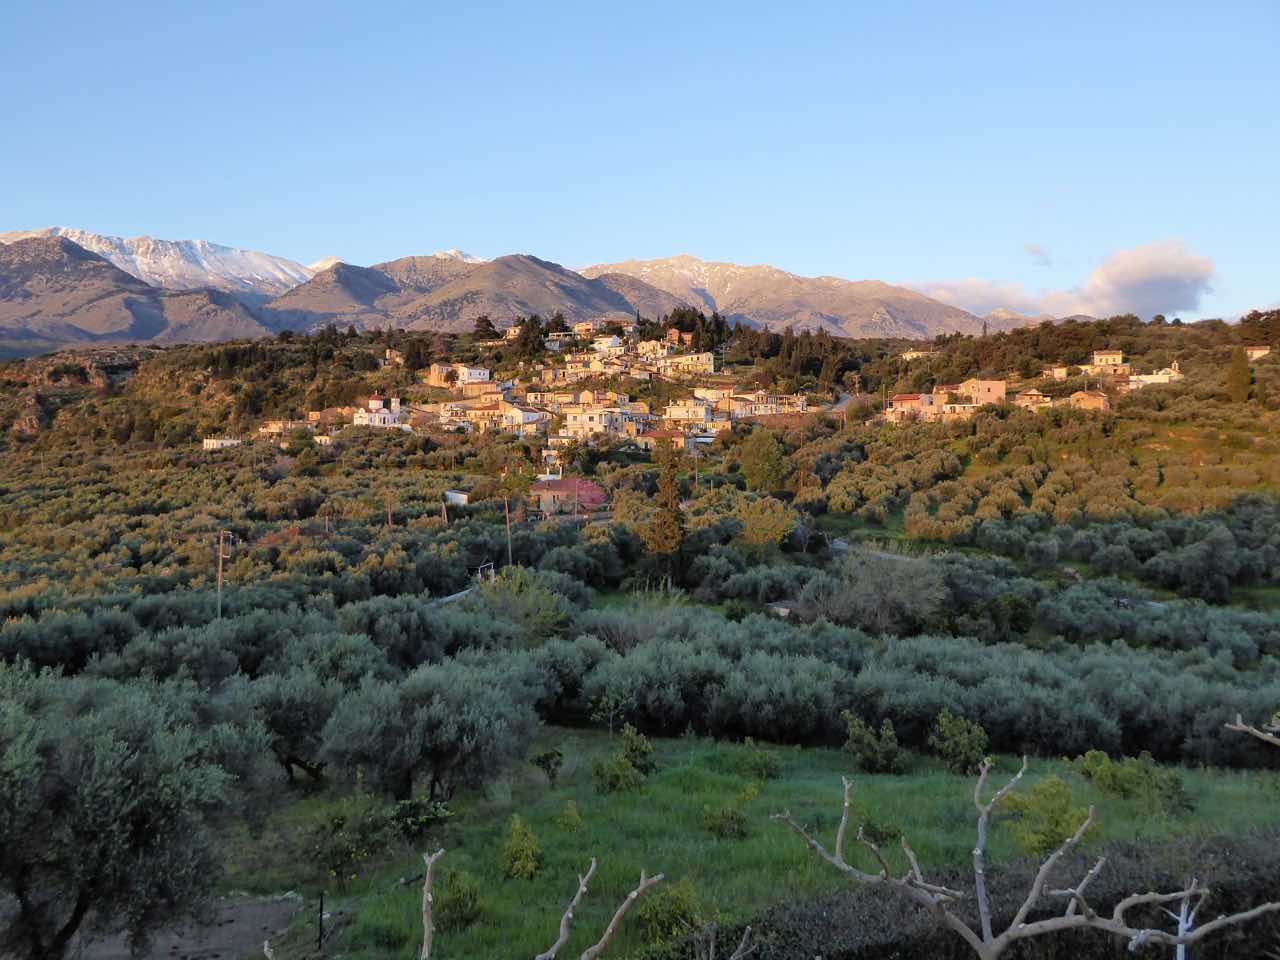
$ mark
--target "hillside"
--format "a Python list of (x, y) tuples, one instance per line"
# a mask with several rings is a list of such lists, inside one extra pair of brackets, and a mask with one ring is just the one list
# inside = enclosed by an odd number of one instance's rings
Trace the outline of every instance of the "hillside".
[(35, 238), (63, 237), (104, 258), (123, 271), (153, 286), (175, 290), (211, 288), (246, 296), (258, 302), (280, 294), (310, 278), (314, 271), (286, 258), (199, 240), (168, 241), (146, 236), (127, 238), (102, 235), (68, 227), (51, 227), (32, 231), (18, 231), (0, 234), (0, 245)]
[(962, 310), (941, 303), (916, 292), (877, 281), (850, 281), (832, 277), (802, 277), (767, 265), (749, 266), (700, 260), (687, 254), (666, 259), (642, 261), (632, 260), (589, 267), (581, 272), (591, 278), (617, 273), (631, 276), (709, 311), (717, 310), (728, 319), (770, 329), (796, 328), (823, 330), (836, 336), (930, 338), (941, 333), (972, 333), (981, 331), (981, 320)]
[(209, 289), (178, 292), (160, 291), (65, 238), (52, 236), (20, 240), (0, 246), (0, 345), (14, 352), (56, 348), (60, 344), (80, 342), (150, 340), (162, 341), (209, 340), (262, 336), (269, 331), (232, 295)]
[(276, 324), (309, 329), (335, 322), (366, 328), (391, 326), (418, 330), (467, 331), (479, 315), (486, 314), (499, 323), (534, 313), (549, 316), (559, 312), (572, 321), (613, 314), (658, 316), (682, 304), (679, 299), (631, 277), (590, 279), (554, 263), (527, 255), (504, 256), (491, 261), (442, 254), (403, 258), (364, 269), (339, 263), (271, 302), (266, 308), (277, 315)]

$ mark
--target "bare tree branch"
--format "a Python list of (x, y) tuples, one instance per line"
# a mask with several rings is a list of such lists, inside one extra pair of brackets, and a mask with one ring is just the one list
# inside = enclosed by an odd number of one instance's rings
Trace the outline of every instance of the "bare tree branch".
[(535, 960), (553, 960), (568, 940), (574, 915), (587, 891), (587, 887), (597, 868), (597, 860), (593, 857), (590, 862), (587, 873), (580, 876), (577, 890), (561, 919), (558, 938), (548, 950), (535, 956)]
[(581, 956), (580, 960), (595, 960), (602, 955), (612, 940), (623, 918), (639, 898), (649, 889), (664, 879), (664, 874), (659, 874), (649, 879), (642, 870), (639, 885), (631, 891), (619, 906), (601, 938), (596, 944), (588, 948)]
[(420, 954), (420, 960), (429, 960), (431, 951), (434, 930), (433, 915), (433, 899), (432, 888), (435, 864), (445, 851), (441, 848), (431, 855), (423, 854), (425, 865), (421, 912), (424, 935), (423, 945)]
[[(693, 938), (696, 960), (717, 960), (717, 951), (718, 927), (714, 922), (695, 932)], [(737, 947), (727, 960), (743, 960), (757, 949), (758, 944), (751, 944), (750, 940), (752, 928), (747, 926)]]
[(1272, 745), (1280, 747), (1280, 714), (1269, 724), (1261, 729), (1255, 726), (1244, 724), (1242, 715), (1238, 714), (1235, 722), (1225, 724), (1225, 729), (1235, 732), (1242, 732)]
[[(858, 838), (872, 853), (881, 866), (880, 874), (867, 873), (847, 863), (842, 853), (850, 809), (851, 782), (844, 777), (844, 809), (837, 835), (836, 854), (830, 853), (786, 812), (771, 818), (790, 827), (822, 859), (862, 884), (893, 886), (924, 907), (931, 909), (943, 923), (964, 939), (981, 960), (996, 960), (1016, 941), (1072, 929), (1095, 928), (1129, 942), (1132, 949), (1145, 944), (1176, 946), (1193, 944), (1228, 926), (1244, 923), (1268, 913), (1280, 912), (1280, 902), (1263, 904), (1246, 911), (1221, 917), (1192, 931), (1180, 915), (1172, 915), (1179, 924), (1178, 933), (1133, 926), (1126, 920), (1126, 912), (1140, 906), (1160, 906), (1172, 902), (1197, 903), (1189, 915), (1192, 919), (1211, 891), (1193, 879), (1187, 889), (1171, 893), (1134, 894), (1118, 902), (1110, 917), (1099, 916), (1086, 899), (1086, 889), (1099, 876), (1106, 861), (1101, 857), (1073, 888), (1049, 890), (1044, 889), (1056, 867), (1077, 848), (1097, 820), (1093, 807), (1077, 830), (1041, 864), (1026, 897), (1007, 929), (997, 935), (994, 931), (986, 886), (985, 847), (990, 814), (1024, 777), (1028, 763), (1025, 757), (1018, 773), (985, 803), (982, 798), (991, 768), (989, 761), (982, 764), (973, 796), (977, 815), (977, 839), (973, 853), (975, 893), (979, 910), (981, 931), (976, 931), (950, 909), (951, 904), (967, 895), (927, 881), (914, 851), (903, 836), (901, 845), (910, 866), (904, 875), (894, 878), (880, 850), (859, 829)], [(1025, 921), (1031, 911), (1044, 897), (1069, 897), (1064, 913), (1029, 923)]]

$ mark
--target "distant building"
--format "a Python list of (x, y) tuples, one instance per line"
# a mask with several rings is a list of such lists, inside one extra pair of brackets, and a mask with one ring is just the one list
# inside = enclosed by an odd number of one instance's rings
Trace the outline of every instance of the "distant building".
[(411, 429), (406, 421), (406, 412), (402, 410), (400, 398), (385, 398), (379, 395), (373, 395), (368, 398), (366, 406), (355, 411), (352, 418), (353, 425), (388, 429), (399, 429), (407, 432)]
[(443, 497), (444, 502), (449, 505), (463, 506), (469, 504), (469, 493), (464, 491), (454, 490), (444, 490)]
[(490, 380), (490, 372), (487, 368), (475, 367), (460, 363), (433, 362), (425, 373), (424, 378), (429, 385), (444, 388), (464, 387), (469, 384), (486, 382)]
[(202, 446), (204, 451), (214, 451), (226, 449), (240, 445), (245, 442), (242, 438), (224, 437), (205, 437)]
[(712, 406), (704, 401), (690, 398), (670, 403), (663, 415), (664, 421), (671, 425), (686, 429), (704, 429), (710, 426), (713, 419), (713, 413)]
[(938, 351), (933, 349), (918, 350), (912, 349), (901, 354), (901, 359), (908, 362), (924, 358), (930, 358), (938, 355)]
[(665, 441), (671, 443), (674, 448), (678, 450), (682, 449), (686, 452), (692, 452), (696, 444), (694, 439), (681, 431), (673, 430), (660, 430), (640, 434), (634, 438), (636, 443), (642, 449), (652, 452), (660, 442)]
[(1005, 401), (1006, 391), (1006, 384), (1004, 380), (984, 380), (972, 378), (961, 383), (956, 392), (970, 399), (972, 403), (980, 406), (986, 404), (1000, 404)]
[(1094, 376), (1122, 377), (1130, 374), (1130, 365), (1124, 362), (1124, 351), (1114, 350), (1093, 351), (1091, 363), (1084, 368), (1089, 375)]
[(1045, 379), (1064, 380), (1068, 378), (1070, 368), (1065, 365), (1053, 365), (1044, 367), (1041, 371), (1041, 378)]
[(1271, 351), (1271, 347), (1266, 345), (1257, 345), (1253, 346), (1244, 346), (1247, 359), (1251, 362), (1260, 359), (1269, 355)]
[(1150, 374), (1131, 374), (1128, 379), (1127, 387), (1131, 390), (1154, 384), (1166, 384), (1181, 381), (1184, 377), (1178, 361), (1174, 361), (1171, 366), (1154, 372)]
[(1052, 402), (1050, 398), (1037, 389), (1029, 388), (1016, 394), (1013, 401), (1014, 405), (1021, 408), (1031, 410), (1039, 410), (1051, 406)]
[(259, 434), (265, 436), (279, 436), (290, 433), (300, 429), (313, 429), (314, 425), (307, 420), (273, 419), (264, 422), (259, 428)]
[(387, 348), (384, 353), (383, 366), (399, 366), (403, 367), (405, 364), (405, 356), (403, 352), (391, 348)]
[(711, 374), (715, 372), (715, 361), (714, 354), (710, 352), (703, 352), (690, 354), (680, 354), (657, 358), (655, 362), (658, 372), (665, 376), (680, 375)]
[(581, 477), (562, 477), (537, 481), (530, 487), (530, 498), (544, 514), (597, 512), (608, 504), (608, 497), (604, 489), (596, 483)]
[(1069, 403), (1073, 408), (1096, 412), (1105, 412), (1110, 410), (1110, 401), (1106, 394), (1099, 391), (1077, 391), (1069, 397)]

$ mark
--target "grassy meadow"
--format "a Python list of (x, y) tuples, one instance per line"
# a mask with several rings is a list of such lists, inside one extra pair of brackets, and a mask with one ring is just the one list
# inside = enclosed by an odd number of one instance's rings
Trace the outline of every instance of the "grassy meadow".
[[(659, 901), (662, 891), (688, 880), (707, 919), (746, 920), (770, 905), (835, 892), (847, 883), (809, 852), (789, 829), (769, 821), (769, 815), (786, 809), (832, 844), (840, 810), (840, 776), (850, 771), (849, 759), (838, 750), (777, 748), (780, 777), (762, 783), (740, 768), (748, 747), (691, 737), (654, 741), (660, 767), (637, 793), (596, 794), (592, 784), (591, 759), (610, 755), (619, 743), (602, 730), (546, 728), (537, 749), (559, 747), (566, 760), (554, 789), (540, 770), (529, 764), (481, 794), (457, 797), (453, 818), (416, 848), (405, 844), (373, 856), (344, 886), (307, 862), (305, 833), (341, 803), (345, 788), (320, 788), (306, 794), (280, 792), (270, 813), (254, 827), (240, 825), (224, 889), (265, 894), (294, 889), (308, 902), (288, 940), (276, 946), (277, 957), (306, 956), (314, 945), (316, 897), (324, 889), (337, 952), (349, 957), (416, 958), (421, 942), (420, 883), (398, 884), (421, 870), (421, 850), (446, 849), (437, 869), (437, 900), (451, 873), (464, 872), (476, 880), (481, 894), (481, 917), (464, 929), (438, 929), (432, 958), (531, 957), (552, 944), (565, 905), (593, 855), (600, 863), (563, 956), (577, 956), (598, 937), (621, 899), (636, 885), (641, 869), (667, 876), (627, 918), (610, 956), (641, 957), (652, 938), (642, 907)], [(854, 797), (858, 816), (886, 841), (883, 846), (895, 868), (902, 864), (894, 837), (905, 831), (925, 867), (966, 866), (973, 841), (972, 778), (949, 774), (935, 759), (914, 754), (905, 775), (857, 775)], [(1033, 761), (1021, 790), (1054, 773), (1066, 779), (1078, 804), (1095, 804), (1102, 824), (1100, 842), (1241, 831), (1274, 821), (1280, 773), (1207, 770), (1181, 771), (1194, 811), (1175, 818), (1154, 816), (1138, 803), (1105, 797), (1059, 762)], [(515, 813), (528, 824), (542, 849), (542, 868), (534, 880), (505, 879), (499, 866), (508, 820)], [(741, 805), (748, 831), (744, 839), (719, 839), (704, 824), (704, 811), (739, 801), (754, 789), (760, 791)], [(995, 868), (1017, 855), (1007, 824), (997, 819), (987, 858)], [(570, 833), (557, 823), (568, 800), (575, 803), (583, 825)], [(994, 784), (1016, 771), (1017, 758), (1002, 756)]]

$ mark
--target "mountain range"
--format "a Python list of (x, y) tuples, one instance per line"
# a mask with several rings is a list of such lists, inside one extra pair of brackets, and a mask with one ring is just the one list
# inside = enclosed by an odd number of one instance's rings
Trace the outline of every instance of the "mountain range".
[[(485, 260), (452, 249), (363, 267), (331, 257), (306, 266), (282, 257), (200, 241), (167, 241), (146, 237), (123, 239), (62, 227), (0, 234), (0, 348), (10, 353), (55, 349), (60, 345), (109, 340), (213, 340), (266, 335), (284, 329), (309, 330), (328, 325), (466, 332), (483, 313), (500, 325), (527, 314), (563, 314), (569, 321), (610, 316), (660, 316), (682, 306), (719, 312), (731, 321), (762, 328), (823, 330), (838, 336), (925, 339), (944, 333), (979, 333), (983, 319), (914, 291), (873, 280), (851, 281), (833, 277), (804, 277), (772, 267), (706, 261), (690, 256), (595, 265), (578, 271), (524, 253)], [(1036, 319), (1013, 315), (988, 318), (993, 330), (1023, 325)]]

